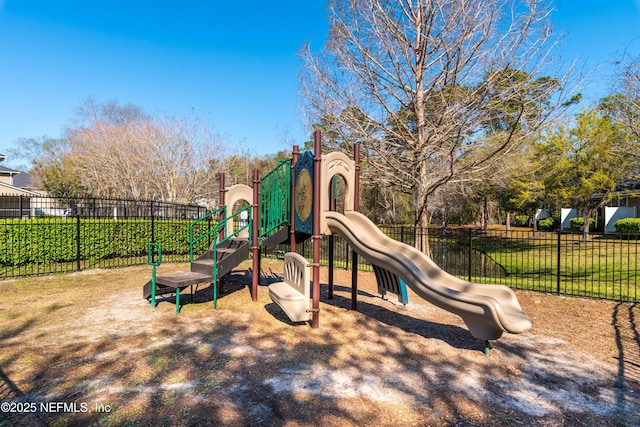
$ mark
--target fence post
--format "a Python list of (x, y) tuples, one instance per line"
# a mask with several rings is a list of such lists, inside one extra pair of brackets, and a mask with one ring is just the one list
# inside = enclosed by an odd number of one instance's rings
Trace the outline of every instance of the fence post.
[(412, 241), (413, 247), (416, 247), (416, 244), (418, 236), (418, 227), (414, 222), (413, 233), (413, 243)]
[(561, 266), (561, 233), (560, 229), (557, 233), (557, 268), (556, 266), (557, 281), (556, 285), (557, 287), (556, 291), (559, 296), (560, 294), (561, 282), (560, 278)]
[(472, 276), (472, 230), (470, 227), (468, 230), (468, 281), (471, 282)]
[(77, 271), (81, 271), (81, 241), (80, 234), (81, 232), (80, 215), (78, 211), (76, 211), (76, 263)]
[(345, 264), (344, 268), (345, 270), (349, 270), (349, 248), (347, 244), (345, 242), (344, 246), (345, 250), (344, 256)]

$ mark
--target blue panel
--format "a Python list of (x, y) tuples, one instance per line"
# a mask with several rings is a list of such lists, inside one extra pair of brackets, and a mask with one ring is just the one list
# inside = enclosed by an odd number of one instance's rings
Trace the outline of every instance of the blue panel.
[[(295, 166), (294, 185), (294, 194), (291, 196), (295, 198), (295, 231), (304, 233), (309, 235), (313, 234), (313, 159), (313, 151), (306, 151), (301, 153)], [(299, 204), (303, 203), (302, 198), (306, 198), (308, 204), (307, 208), (311, 208), (310, 214), (305, 218), (300, 218), (300, 208)], [(300, 179), (301, 175), (307, 175), (311, 178), (310, 185), (300, 189), (300, 181), (304, 181), (307, 178)]]
[(384, 299), (387, 292), (397, 295), (399, 302), (405, 305), (408, 303), (408, 297), (405, 282), (400, 278), (391, 272), (383, 268), (376, 265), (373, 265), (375, 275), (378, 286), (378, 291)]
[(398, 279), (400, 286), (398, 297), (400, 302), (405, 305), (408, 303), (408, 297), (405, 283), (402, 279), (398, 277)]

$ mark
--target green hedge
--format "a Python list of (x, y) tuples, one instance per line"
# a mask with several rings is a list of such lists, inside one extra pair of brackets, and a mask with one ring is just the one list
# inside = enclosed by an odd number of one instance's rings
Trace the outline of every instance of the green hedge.
[[(79, 225), (76, 218), (53, 220), (45, 218), (19, 221), (11, 220), (0, 220), (0, 264), (13, 266), (36, 263), (46, 264), (73, 261), (77, 259), (95, 261), (101, 259), (121, 257), (146, 256), (148, 244), (152, 241), (152, 220), (103, 220), (81, 219)], [(189, 220), (155, 220), (153, 225), (155, 241), (162, 245), (163, 254), (189, 254)], [(204, 239), (196, 245), (196, 254), (206, 251), (208, 240)], [(198, 223), (193, 233), (200, 233), (206, 230), (207, 223)], [(80, 253), (78, 258), (78, 245)]]
[(529, 225), (529, 216), (527, 215), (515, 215), (515, 225), (521, 227), (525, 227)]
[[(576, 232), (584, 232), (584, 217), (575, 217), (569, 219), (570, 225), (570, 230)], [(589, 218), (589, 231), (595, 231), (600, 232), (604, 231), (604, 218), (598, 218), (597, 224), (595, 218)]]
[(547, 231), (556, 230), (558, 227), (558, 222), (557, 218), (553, 217), (548, 217), (550, 218), (546, 218), (539, 220), (538, 225), (538, 229), (541, 230)]
[[(582, 217), (574, 217), (569, 219), (570, 225), (570, 230), (573, 231), (580, 232), (584, 231), (584, 218)], [(595, 223), (595, 219), (590, 217), (589, 222), (589, 228), (592, 232), (594, 229)]]
[(634, 234), (640, 234), (640, 218), (626, 218), (617, 221), (613, 224), (617, 233)]

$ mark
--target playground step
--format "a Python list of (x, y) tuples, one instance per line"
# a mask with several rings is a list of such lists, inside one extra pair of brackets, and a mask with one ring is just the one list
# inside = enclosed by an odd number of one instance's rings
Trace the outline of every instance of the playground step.
[[(218, 245), (218, 251), (230, 249), (236, 249), (242, 246), (247, 243), (248, 243), (248, 239), (244, 238), (232, 238)], [(213, 247), (214, 243), (212, 243), (209, 248), (209, 252), (213, 250)]]
[[(231, 271), (237, 265), (248, 257), (249, 253), (249, 243), (247, 239), (230, 239), (221, 246), (217, 248), (217, 259), (218, 279)], [(211, 276), (213, 273), (213, 255), (210, 250), (199, 258), (191, 263), (191, 272), (199, 273)]]
[[(168, 294), (171, 294), (175, 292), (175, 288), (171, 287), (163, 286), (156, 284), (156, 296)], [(143, 298), (148, 299), (151, 297), (152, 282), (148, 281), (143, 287)]]
[[(261, 246), (269, 247), (273, 247), (282, 244), (290, 244), (290, 228), (291, 227), (287, 226), (282, 228), (272, 235), (267, 237), (261, 242)], [(310, 238), (312, 236), (305, 233), (297, 232), (295, 234), (296, 242), (300, 243)]]
[[(177, 288), (183, 289), (191, 285), (202, 283), (211, 282), (213, 277), (209, 274), (204, 274), (193, 272), (178, 272), (171, 274), (156, 276), (156, 296), (166, 294), (176, 293), (175, 292)], [(152, 290), (151, 280), (143, 286), (143, 298), (147, 299), (151, 297), (151, 288)]]

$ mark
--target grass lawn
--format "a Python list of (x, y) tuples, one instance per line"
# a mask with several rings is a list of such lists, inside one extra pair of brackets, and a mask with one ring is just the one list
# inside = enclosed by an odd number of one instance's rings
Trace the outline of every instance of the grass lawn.
[(639, 244), (636, 240), (615, 239), (597, 235), (587, 242), (582, 241), (581, 235), (561, 234), (559, 239), (557, 233), (540, 233), (502, 232), (499, 239), (494, 236), (480, 237), (474, 239), (474, 248), (486, 254), (504, 269), (506, 275), (493, 282), (507, 285), (516, 289), (528, 289), (572, 295), (627, 301), (637, 301), (639, 294), (637, 289), (639, 276), (638, 261)]

